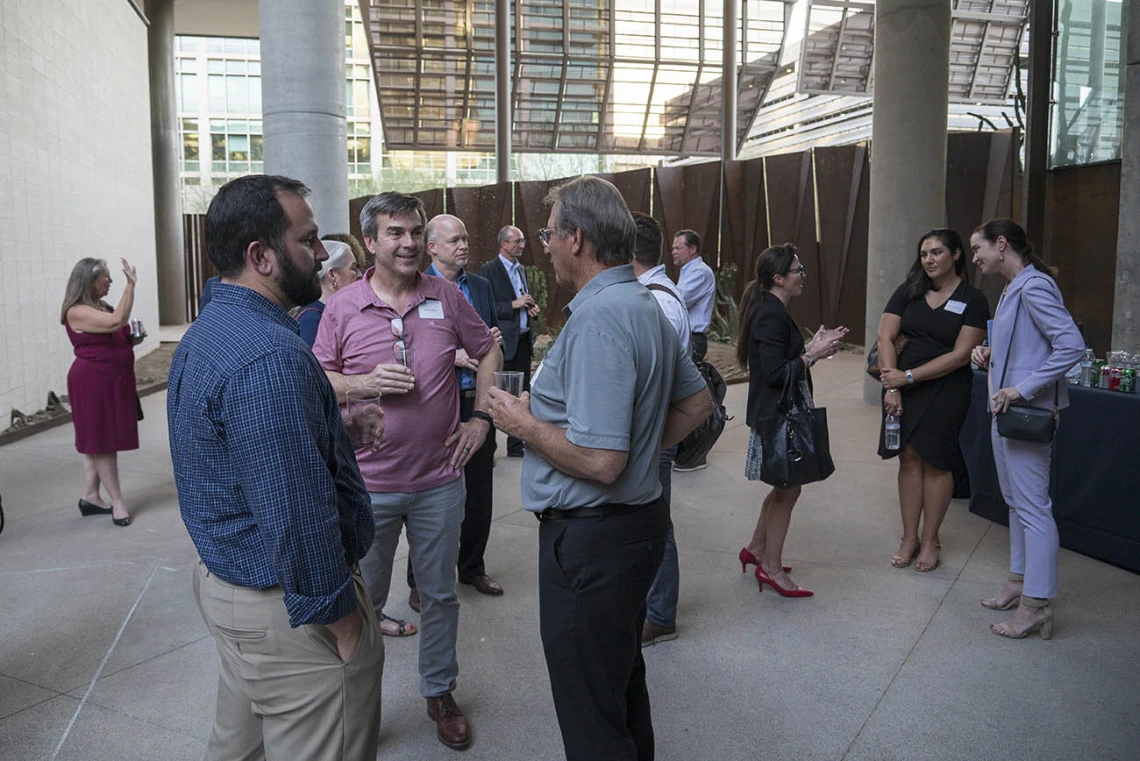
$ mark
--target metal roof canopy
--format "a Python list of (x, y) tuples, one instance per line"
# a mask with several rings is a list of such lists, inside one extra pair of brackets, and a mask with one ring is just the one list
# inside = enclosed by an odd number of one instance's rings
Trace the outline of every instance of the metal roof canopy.
[[(664, 11), (660, 0), (516, 0), (512, 22), (513, 150), (519, 152), (720, 154), (721, 5), (718, 0), (691, 0), (692, 12)], [(387, 148), (493, 151), (495, 131), (494, 0), (359, 0), (369, 42)], [(740, 44), (738, 145), (742, 143), (773, 77), (785, 39), (791, 3), (784, 0), (744, 0), (738, 29)]]
[[(949, 100), (954, 102), (1007, 103), (1016, 59), (1028, 22), (1029, 0), (953, 0), (950, 57)], [(804, 40), (801, 51), (798, 91), (813, 94), (871, 95), (873, 86), (874, 22), (874, 3), (856, 0), (809, 0)]]

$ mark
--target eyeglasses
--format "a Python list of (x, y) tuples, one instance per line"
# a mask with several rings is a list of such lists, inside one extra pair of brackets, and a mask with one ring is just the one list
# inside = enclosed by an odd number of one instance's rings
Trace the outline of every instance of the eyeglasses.
[(399, 364), (408, 365), (408, 350), (407, 345), (411, 339), (404, 340), (404, 324), (402, 318), (396, 317), (391, 320), (391, 329), (393, 334), (398, 339), (394, 342), (393, 349), (394, 360)]
[(550, 243), (551, 237), (554, 232), (554, 228), (540, 228), (537, 233), (539, 240), (544, 247), (548, 247)]
[(798, 268), (794, 268), (789, 270), (787, 274), (789, 275), (794, 274), (805, 275), (806, 271), (805, 267), (801, 264)]

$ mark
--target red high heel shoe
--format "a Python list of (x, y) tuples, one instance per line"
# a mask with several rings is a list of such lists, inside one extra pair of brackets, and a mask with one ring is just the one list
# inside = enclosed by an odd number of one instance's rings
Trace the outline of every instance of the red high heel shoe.
[[(742, 573), (745, 573), (748, 563), (757, 567), (761, 566), (758, 560), (747, 548), (742, 548), (738, 557), (742, 565)], [(792, 570), (790, 566), (783, 566), (783, 571), (786, 573)]]
[(801, 588), (797, 588), (791, 589), (782, 587), (764, 570), (762, 566), (757, 566), (755, 572), (755, 577), (758, 582), (759, 589), (762, 593), (764, 583), (770, 585), (780, 596), (796, 598), (813, 596), (814, 592)]

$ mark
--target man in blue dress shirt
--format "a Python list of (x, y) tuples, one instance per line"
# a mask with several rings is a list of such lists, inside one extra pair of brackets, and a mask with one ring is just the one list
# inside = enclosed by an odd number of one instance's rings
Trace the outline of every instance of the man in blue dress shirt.
[(212, 305), (190, 327), (175, 352), (169, 376), (167, 408), (170, 446), (181, 514), (200, 557), (193, 586), (201, 613), (216, 642), (220, 661), (216, 716), (207, 754), (208, 759), (289, 758), (329, 761), (373, 761), (377, 753), (383, 644), (373, 607), (356, 566), (373, 541), (374, 528), (369, 499), (332, 387), (286, 310), (319, 298), (318, 268), (326, 257), (304, 184), (284, 177), (245, 176), (224, 185), (209, 206), (206, 223), (207, 252), (221, 279), (214, 287)]

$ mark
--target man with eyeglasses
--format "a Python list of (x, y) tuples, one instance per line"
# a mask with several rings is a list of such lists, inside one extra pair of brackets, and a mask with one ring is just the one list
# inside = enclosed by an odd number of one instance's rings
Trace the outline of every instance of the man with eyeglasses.
[(539, 516), (539, 587), (540, 627), (554, 701), (568, 761), (634, 761), (653, 758), (654, 737), (640, 641), (646, 613), (646, 597), (663, 557), (671, 521), (658, 476), (661, 450), (677, 443), (703, 420), (712, 409), (706, 384), (654, 297), (637, 279), (631, 263), (636, 225), (615, 186), (596, 177), (582, 177), (555, 188), (547, 199), (553, 206), (548, 224), (540, 233), (559, 285), (577, 293), (566, 309), (567, 321), (534, 376), (531, 393), (518, 398), (491, 388), (489, 408), (497, 427), (526, 441), (521, 481), (523, 506)]
[[(487, 326), (455, 285), (421, 273), (425, 216), (421, 202), (413, 196), (388, 191), (372, 198), (361, 211), (360, 220), (366, 246), (375, 255), (375, 264), (362, 279), (340, 290), (325, 308), (313, 350), (341, 400), (351, 388), (379, 388), (386, 427), (384, 439), (376, 451), (357, 450), (357, 459), (370, 497), (376, 528), (375, 541), (359, 565), (378, 614), (387, 600), (401, 527), (406, 526), (411, 559), (421, 601), (420, 687), (441, 742), (454, 749), (467, 748), (472, 740), (469, 725), (452, 696), (458, 672), (456, 645), (459, 605), (455, 590), (457, 556), (465, 501), (464, 467), (482, 445), (491, 427), (485, 397), (501, 361), (501, 351)], [(475, 396), (470, 420), (461, 423), (459, 386), (455, 371), (455, 348), (460, 347), (475, 361)]]
[[(504, 370), (523, 372), (523, 389), (529, 390), (533, 343), (532, 320), (539, 315), (539, 308), (530, 293), (525, 269), (519, 260), (526, 244), (522, 230), (513, 226), (504, 226), (498, 233), (499, 249), (498, 255), (478, 269), (478, 274), (490, 281), (494, 292), (496, 313), (503, 336)], [(507, 436), (507, 457), (523, 457), (524, 444), (519, 439)]]

